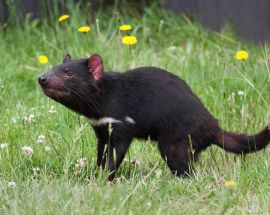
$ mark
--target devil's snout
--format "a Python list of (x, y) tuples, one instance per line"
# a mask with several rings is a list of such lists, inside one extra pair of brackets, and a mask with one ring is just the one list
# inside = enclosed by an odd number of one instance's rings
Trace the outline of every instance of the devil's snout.
[(41, 75), (38, 79), (39, 84), (42, 86), (46, 86), (49, 82), (49, 78), (46, 74), (42, 74), (44, 75)]

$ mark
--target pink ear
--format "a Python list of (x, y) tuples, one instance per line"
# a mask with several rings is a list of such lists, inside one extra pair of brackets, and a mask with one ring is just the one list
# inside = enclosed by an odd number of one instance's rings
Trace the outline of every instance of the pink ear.
[(91, 75), (93, 76), (94, 80), (98, 81), (103, 75), (104, 74), (104, 70), (103, 61), (100, 55), (96, 54), (93, 54), (93, 55), (89, 57), (88, 62), (88, 68)]

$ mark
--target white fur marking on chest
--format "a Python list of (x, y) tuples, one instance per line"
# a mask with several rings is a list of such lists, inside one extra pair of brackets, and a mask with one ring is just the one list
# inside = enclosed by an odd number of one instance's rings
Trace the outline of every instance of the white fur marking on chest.
[(135, 123), (134, 119), (128, 116), (126, 116), (125, 119), (126, 122), (133, 124), (135, 124)]
[(120, 120), (114, 119), (116, 118), (108, 117), (103, 117), (97, 120), (95, 119), (90, 119), (90, 124), (92, 124), (94, 126), (98, 126), (110, 123), (112, 124), (115, 123), (122, 123), (122, 121)]
[[(96, 126), (98, 126), (111, 123), (111, 124), (116, 123), (123, 123), (123, 121), (116, 119), (112, 117), (103, 117), (99, 119), (91, 119), (89, 120), (91, 125)], [(135, 123), (134, 119), (128, 116), (126, 116), (124, 120), (126, 123), (135, 124)]]

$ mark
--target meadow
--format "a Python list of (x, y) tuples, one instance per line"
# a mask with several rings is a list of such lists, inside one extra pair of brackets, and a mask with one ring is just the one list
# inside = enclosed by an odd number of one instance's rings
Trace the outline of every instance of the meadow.
[[(108, 185), (106, 179), (109, 173), (96, 168), (96, 138), (92, 129), (87, 120), (44, 96), (38, 85), (37, 78), (40, 74), (49, 71), (51, 67), (61, 63), (66, 53), (70, 53), (74, 59), (85, 58), (96, 52), (103, 56), (106, 71), (116, 71), (123, 72), (131, 68), (142, 66), (154, 66), (163, 68), (181, 77), (187, 82), (209, 110), (220, 122), (221, 127), (226, 130), (253, 134), (259, 131), (270, 122), (270, 71), (269, 66), (270, 50), (268, 45), (250, 45), (237, 38), (228, 24), (220, 33), (208, 31), (195, 22), (154, 7), (144, 8), (143, 14), (129, 10), (120, 12), (114, 9), (96, 13), (95, 17), (89, 12), (70, 6), (67, 12), (69, 18), (61, 22), (57, 20), (61, 15), (33, 21), (26, 20), (23, 24), (1, 25), (0, 30), (0, 152), (0, 214), (270, 214), (270, 208), (270, 152), (269, 147), (262, 151), (244, 156), (237, 156), (226, 152), (215, 146), (211, 147), (204, 151), (195, 166), (196, 170), (191, 179), (177, 178), (171, 174), (166, 164), (160, 156), (156, 144), (150, 141), (135, 140), (131, 146), (125, 160), (118, 171), (114, 186)], [(121, 38), (127, 35), (137, 36), (137, 43), (133, 45), (122, 44)], [(250, 56), (245, 60), (237, 60), (235, 56), (238, 50), (246, 50)], [(85, 25), (90, 26), (92, 31), (84, 33), (79, 32), (78, 28)], [(129, 24), (133, 28), (128, 31), (120, 31), (119, 26), (123, 24)], [(40, 55), (45, 55), (49, 60), (43, 64), (38, 61)]]

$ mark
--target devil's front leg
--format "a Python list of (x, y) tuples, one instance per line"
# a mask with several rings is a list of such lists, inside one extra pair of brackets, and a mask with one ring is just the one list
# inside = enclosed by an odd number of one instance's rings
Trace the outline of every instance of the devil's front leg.
[(108, 138), (109, 136), (105, 130), (105, 128), (99, 127), (93, 127), (98, 140), (97, 151), (97, 167), (100, 168), (104, 169), (105, 168), (106, 160), (108, 156), (108, 146), (107, 148)]
[(112, 135), (108, 143), (108, 166), (109, 174), (108, 179), (109, 181), (113, 181), (114, 180), (116, 171), (122, 162), (129, 147), (131, 143), (132, 139), (131, 137), (126, 135), (127, 134), (123, 134), (121, 135)]
[(98, 167), (104, 168), (107, 160), (108, 169), (110, 174), (109, 175), (108, 180), (112, 182), (115, 177), (115, 172), (122, 162), (127, 151), (133, 138), (132, 132), (132, 128), (123, 124), (111, 124), (111, 130), (109, 131), (109, 125), (104, 126), (94, 127), (95, 132), (98, 139), (97, 156), (97, 163)]
[(102, 142), (104, 141), (98, 140), (97, 155), (97, 166), (100, 168), (104, 169), (105, 167), (106, 161), (108, 154), (108, 149), (106, 143)]

